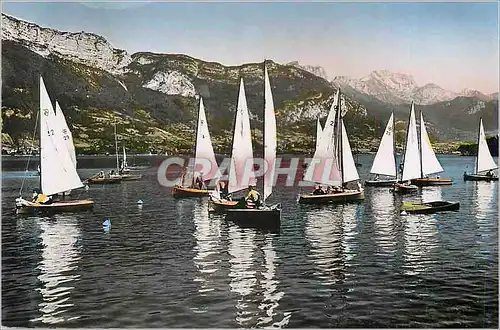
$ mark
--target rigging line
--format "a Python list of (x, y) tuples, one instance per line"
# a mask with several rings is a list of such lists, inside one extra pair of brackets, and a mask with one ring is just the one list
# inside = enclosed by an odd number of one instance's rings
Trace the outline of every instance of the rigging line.
[[(33, 148), (30, 149), (30, 154), (28, 155), (28, 159), (25, 170), (25, 175), (23, 178), (21, 186), (19, 192), (19, 196), (22, 196), (22, 192), (27, 175), (30, 159), (32, 155), (33, 151)], [(38, 128), (38, 123), (40, 111), (37, 111), (37, 115), (35, 123), (35, 127), (33, 133), (32, 140), (35, 141), (36, 132)], [(41, 156), (41, 147), (40, 149), (40, 158)]]

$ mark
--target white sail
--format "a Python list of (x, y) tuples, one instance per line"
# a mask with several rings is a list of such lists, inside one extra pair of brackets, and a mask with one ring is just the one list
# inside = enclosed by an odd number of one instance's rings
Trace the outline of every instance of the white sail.
[(404, 158), (403, 168), (402, 181), (405, 181), (421, 177), (420, 156), (418, 142), (418, 136), (417, 132), (415, 114), (414, 107), (414, 103), (412, 102), (411, 106), (406, 143)]
[(434, 152), (427, 133), (423, 117), (423, 113), (421, 111), (420, 126), (420, 140), (422, 172), (423, 176), (435, 173), (443, 172), (444, 171)]
[(344, 124), (343, 119), (341, 120), (342, 136), (342, 161), (343, 183), (352, 181), (359, 180), (359, 177), (355, 163), (348, 138)]
[(72, 161), (76, 169), (77, 165), (76, 154), (73, 142), (72, 134), (68, 126), (61, 108), (59, 104), (56, 100), (56, 116), (60, 125), (61, 135), (65, 143), (69, 153)]
[(339, 99), (339, 92), (338, 90), (331, 107), (322, 133), (320, 139), (318, 147), (316, 149), (312, 159), (304, 174), (303, 180), (306, 181), (319, 183), (336, 186), (341, 184), (341, 176), (334, 150), (335, 139), (334, 138), (334, 128), (336, 112)]
[(60, 127), (42, 78), (40, 77), (40, 155), (41, 181), (41, 189), (44, 194), (51, 195), (82, 187), (83, 185), (79, 177), (61, 133), (58, 129)]
[(122, 166), (124, 169), (127, 165), (126, 152), (126, 151), (124, 146), (122, 146), (123, 152), (123, 161)]
[(195, 163), (195, 170), (197, 164), (200, 159), (207, 160), (210, 162), (211, 166), (210, 171), (202, 174), (203, 181), (214, 179), (213, 178), (221, 176), (220, 175), (213, 148), (211, 140), (207, 121), (204, 108), (203, 100), (201, 97), (200, 100), (198, 121), (197, 136), (196, 140)]
[(274, 171), (276, 156), (277, 141), (276, 122), (273, 99), (269, 78), (267, 69), (265, 66), (265, 98), (264, 121), (264, 158), (268, 166), (268, 169), (265, 174), (264, 179), (264, 189), (263, 198), (264, 202), (272, 192), (272, 188), (274, 177)]
[[(245, 189), (250, 184), (254, 184), (256, 182), (252, 166), (252, 172), (244, 173), (246, 165), (246, 163), (253, 164), (253, 150), (251, 138), (250, 122), (246, 99), (243, 79), (241, 79), (239, 93), (236, 118), (235, 122), (232, 151), (231, 166), (229, 176), (228, 192), (230, 193)], [(248, 182), (243, 182), (244, 177), (249, 178)]]
[(498, 168), (497, 164), (494, 161), (489, 150), (486, 139), (484, 131), (483, 122), (482, 124), (482, 117), (480, 120), (479, 132), (478, 143), (478, 150), (476, 168), (476, 174), (481, 172)]
[(386, 127), (380, 143), (379, 148), (375, 157), (371, 168), (370, 173), (391, 176), (396, 176), (396, 169), (394, 151), (394, 119), (393, 121), (394, 114), (392, 113)]
[(316, 138), (316, 148), (317, 150), (320, 140), (323, 130), (321, 126), (320, 120), (318, 117), (317, 121)]

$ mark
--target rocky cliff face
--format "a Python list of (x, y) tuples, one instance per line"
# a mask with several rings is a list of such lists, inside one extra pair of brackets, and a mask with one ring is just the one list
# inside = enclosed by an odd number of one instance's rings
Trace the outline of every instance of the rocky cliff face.
[[(229, 145), (240, 78), (244, 79), (247, 99), (253, 127), (258, 131), (262, 128), (264, 63), (251, 63), (239, 66), (225, 66), (219, 63), (207, 62), (182, 54), (129, 53), (114, 48), (103, 37), (84, 32), (76, 33), (58, 31), (3, 15), (2, 37), (2, 53), (3, 131), (9, 135), (13, 142), (25, 140), (33, 129), (35, 114), (38, 104), (38, 76), (43, 76), (52, 101), (58, 100), (74, 132), (73, 136), (81, 148), (111, 149), (113, 139), (110, 122), (116, 119), (122, 124), (123, 140), (137, 149), (188, 150), (192, 147), (199, 96), (203, 97), (214, 143), (219, 150), (225, 150)], [(314, 145), (315, 121), (318, 115), (326, 115), (335, 90), (328, 81), (294, 65), (283, 65), (267, 60), (266, 65), (270, 75), (279, 129), (287, 131), (294, 125), (300, 124), (300, 130), (294, 130), (295, 136), (287, 136), (288, 141), (281, 141), (280, 148)], [(368, 114), (365, 108), (351, 100), (347, 100), (346, 105), (349, 120), (357, 125), (365, 121)]]

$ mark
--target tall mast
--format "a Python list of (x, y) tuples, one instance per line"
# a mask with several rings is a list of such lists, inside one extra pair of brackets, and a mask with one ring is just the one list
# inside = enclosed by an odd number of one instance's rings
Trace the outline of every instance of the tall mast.
[(39, 85), (39, 106), (37, 119), (39, 116), (39, 125), (38, 129), (39, 133), (39, 166), (40, 170), (39, 177), (39, 184), (40, 192), (42, 192), (43, 194), (42, 187), (42, 168), (41, 163), (42, 155), (41, 157), (42, 147), (42, 143), (41, 145), (42, 137), (42, 123), (43, 121), (41, 115), (42, 115), (41, 100), (41, 96), (42, 90), (41, 92), (42, 86), (42, 80), (43, 78), (40, 74)]
[[(262, 129), (263, 135), (263, 152), (262, 156), (265, 162), (266, 158), (266, 154), (265, 150), (266, 146), (266, 140), (265, 136), (266, 132), (265, 127), (266, 107), (266, 84), (265, 77), (266, 65), (266, 61), (264, 58), (264, 97), (263, 95), (264, 101), (264, 113), (262, 125), (263, 125), (263, 131)], [(265, 185), (265, 181), (263, 189), (265, 190)], [(265, 204), (265, 199), (264, 197), (263, 203), (264, 201), (264, 206)], [(265, 191), (263, 195), (265, 196)], [(263, 180), (265, 180), (264, 177)]]
[(393, 133), (392, 131), (393, 137), (393, 154), (395, 166), (396, 172), (396, 181), (397, 179), (397, 172), (398, 168), (396, 158), (396, 145), (395, 124), (395, 118), (394, 111), (392, 112), (393, 120)]
[(478, 173), (477, 168), (478, 170), (479, 151), (480, 138), (482, 122), (482, 117), (480, 117), (478, 130), (477, 145), (477, 149), (476, 162), (475, 167), (474, 174), (477, 174)]
[(117, 173), (118, 171), (119, 173), (119, 162), (118, 149), (117, 136), (116, 123), (116, 119), (114, 125), (115, 144), (116, 162)]
[(421, 178), (425, 177), (424, 176), (423, 173), (423, 169), (422, 151), (422, 142), (423, 144), (422, 137), (422, 127), (424, 124), (422, 118), (423, 120), (422, 110), (420, 110), (420, 114), (421, 114), (420, 118), (419, 135), (419, 150), (420, 166)]
[[(413, 103), (413, 101), (412, 101), (409, 114), (408, 121), (405, 138), (403, 151), (400, 163), (402, 165), (401, 176), (401, 182), (402, 180), (404, 168), (404, 162), (406, 150), (407, 142), (408, 142), (409, 128), (410, 124), (411, 114)], [(397, 173), (400, 172), (398, 167), (397, 169)], [(397, 176), (396, 177), (397, 179)]]
[(338, 153), (340, 162), (341, 176), (341, 184), (343, 187), (344, 181), (344, 177), (343, 158), (343, 154), (342, 127), (343, 124), (341, 102), (342, 104), (341, 98), (340, 87), (339, 90), (338, 109), (337, 114), (338, 112), (338, 135), (337, 139), (339, 140), (339, 146)]

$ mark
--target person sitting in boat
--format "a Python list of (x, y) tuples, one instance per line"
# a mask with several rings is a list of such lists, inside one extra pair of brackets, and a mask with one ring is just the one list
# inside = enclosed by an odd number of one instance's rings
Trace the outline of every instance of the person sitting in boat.
[(486, 173), (486, 176), (491, 177), (493, 177), (493, 172), (491, 170), (487, 170), (489, 171)]
[(322, 188), (321, 186), (317, 186), (313, 192), (313, 195), (324, 195), (325, 193), (325, 192)]
[(247, 194), (245, 198), (246, 204), (247, 202), (247, 207), (257, 207), (261, 206), (262, 202), (261, 201), (261, 196), (259, 192), (254, 189), (254, 185), (249, 185)]
[(221, 181), (219, 184), (219, 190), (221, 199), (231, 200), (229, 199), (231, 199), (230, 193), (229, 195), (227, 184), (226, 186), (225, 182)]
[(100, 178), (104, 179), (105, 177), (104, 171), (100, 171), (99, 174), (99, 178)]
[(203, 173), (199, 172), (201, 173), (199, 174), (195, 181), (195, 185), (199, 187), (197, 188), (201, 190), (203, 189), (206, 189), (203, 179)]
[(379, 180), (379, 176), (380, 175), (376, 174), (374, 180), (377, 181)]
[(34, 203), (47, 204), (51, 204), (52, 202), (52, 201), (51, 197), (44, 194), (37, 189), (34, 189), (33, 193), (33, 197), (32, 202)]

